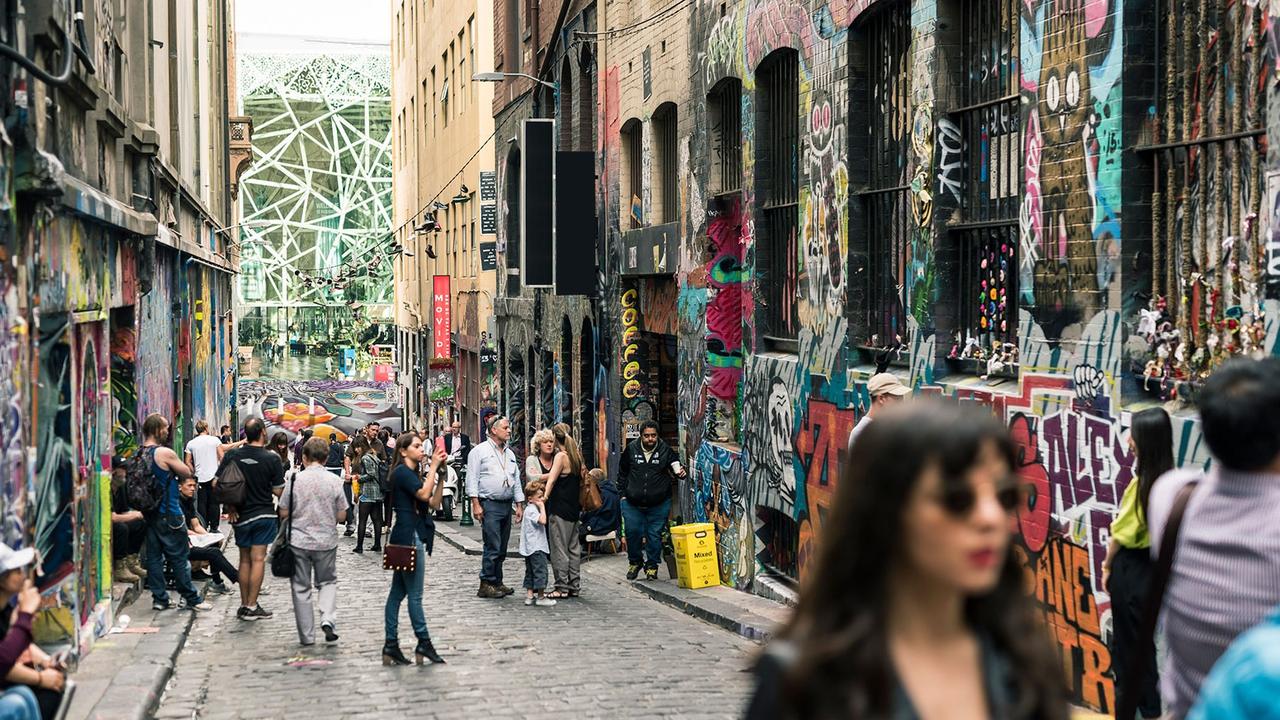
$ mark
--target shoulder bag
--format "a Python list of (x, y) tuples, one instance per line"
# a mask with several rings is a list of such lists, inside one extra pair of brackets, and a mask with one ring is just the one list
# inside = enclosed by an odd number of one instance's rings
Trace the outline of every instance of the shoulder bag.
[[(1142, 623), (1135, 647), (1142, 648), (1153, 642), (1163, 599), (1170, 577), (1180, 529), (1187, 506), (1199, 482), (1191, 481), (1178, 490), (1161, 536), (1160, 552), (1148, 588), (1143, 610)], [(1140, 690), (1147, 674), (1152, 671), (1147, 662), (1147, 653), (1135, 651), (1126, 676), (1121, 684), (1123, 692), (1118, 695), (1116, 713), (1116, 718), (1131, 718), (1136, 716)]]
[(580, 488), (579, 500), (582, 512), (593, 512), (602, 507), (603, 503), (599, 487), (597, 482), (589, 471), (582, 474)]
[(277, 536), (277, 543), (273, 545), (270, 556), (270, 564), (272, 576), (280, 578), (291, 578), (294, 574), (296, 566), (296, 560), (294, 552), (291, 546), (291, 529), (294, 512), (294, 494), (297, 476), (295, 473), (290, 480), (290, 487), (288, 507), (289, 514), (285, 522), (284, 532)]
[(416, 567), (417, 555), (417, 544), (409, 545), (393, 544), (388, 542), (383, 545), (383, 569), (387, 570), (413, 573)]

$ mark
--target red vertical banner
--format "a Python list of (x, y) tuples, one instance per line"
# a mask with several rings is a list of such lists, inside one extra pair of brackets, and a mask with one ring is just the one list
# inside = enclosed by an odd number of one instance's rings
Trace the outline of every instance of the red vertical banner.
[(433, 279), (432, 312), (433, 344), (432, 359), (451, 358), (451, 302), (450, 277), (446, 275), (434, 275)]

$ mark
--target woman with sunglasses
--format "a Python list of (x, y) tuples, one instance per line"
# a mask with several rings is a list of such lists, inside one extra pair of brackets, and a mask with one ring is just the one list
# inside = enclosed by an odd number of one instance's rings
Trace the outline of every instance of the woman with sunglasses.
[(1173, 468), (1172, 427), (1169, 415), (1162, 408), (1152, 408), (1133, 414), (1128, 445), (1135, 458), (1134, 475), (1122, 496), (1119, 510), (1110, 527), (1111, 536), (1103, 566), (1102, 585), (1111, 595), (1113, 630), (1111, 637), (1112, 668), (1116, 675), (1117, 696), (1130, 688), (1125, 675), (1129, 672), (1136, 653), (1146, 653), (1148, 671), (1138, 689), (1137, 707), (1142, 718), (1160, 718), (1161, 708), (1154, 642), (1148, 641), (1144, 647), (1138, 647), (1146, 593), (1154, 566), (1151, 556), (1146, 513), (1152, 488), (1159, 477)]
[(748, 718), (908, 718), (1065, 720), (1068, 716), (1067, 696), (1057, 654), (1024, 589), (1024, 572), (1011, 543), (1021, 491), (1013, 473), (1015, 450), (1006, 429), (987, 412), (920, 401), (882, 414), (855, 439), (856, 464), (844, 469), (830, 516), (824, 520), (820, 549), (792, 619), (766, 651), (757, 666), (758, 686), (748, 711)]

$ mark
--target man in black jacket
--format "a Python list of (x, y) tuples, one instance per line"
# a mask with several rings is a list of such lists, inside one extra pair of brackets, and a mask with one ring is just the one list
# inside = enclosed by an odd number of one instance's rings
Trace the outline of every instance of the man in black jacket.
[[(657, 579), (657, 568), (662, 556), (661, 532), (669, 516), (672, 497), (672, 478), (686, 478), (687, 473), (670, 447), (658, 438), (658, 424), (650, 419), (641, 423), (641, 438), (629, 444), (619, 461), (619, 478), (623, 498), (621, 505), (625, 527), (629, 560), (628, 579), (635, 580), (643, 566), (647, 580)], [(642, 544), (646, 562), (642, 563)]]
[(450, 465), (459, 462), (465, 465), (473, 443), (467, 434), (462, 433), (462, 424), (458, 421), (454, 421), (451, 426), (450, 431), (444, 435), (446, 453), (448, 454)]

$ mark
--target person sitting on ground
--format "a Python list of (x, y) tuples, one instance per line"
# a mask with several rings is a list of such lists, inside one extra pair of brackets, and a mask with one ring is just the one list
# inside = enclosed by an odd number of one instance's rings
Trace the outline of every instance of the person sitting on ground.
[(525, 606), (551, 607), (557, 605), (557, 600), (546, 597), (545, 592), (548, 582), (549, 545), (546, 527), (547, 521), (544, 502), (545, 480), (535, 479), (527, 484), (525, 488), (526, 507), (522, 519), (519, 551), (525, 562), (525, 573), (523, 585), (526, 591)]
[(113, 564), (112, 577), (118, 582), (136, 583), (146, 576), (139, 557), (146, 535), (146, 522), (142, 513), (131, 508), (128, 502), (125, 487), (127, 458), (116, 456), (112, 461), (111, 495), (112, 555)]
[(586, 548), (588, 536), (604, 536), (619, 529), (621, 517), (620, 506), (620, 498), (616, 485), (603, 469), (595, 468), (588, 472), (588, 476), (594, 479), (600, 491), (601, 505), (597, 510), (582, 513), (579, 531), (582, 544)]
[(1059, 657), (1025, 584), (1025, 571), (1013, 539), (1018, 508), (1025, 505), (1017, 475), (1017, 451), (1005, 425), (983, 410), (923, 401), (882, 413), (858, 436), (854, 449), (861, 461), (844, 465), (813, 572), (794, 614), (769, 645), (757, 666), (757, 688), (746, 715), (749, 720), (800, 718), (921, 718), (1027, 720), (1067, 720), (1070, 706)]
[[(22, 686), (34, 695), (39, 708), (39, 717), (48, 720), (55, 717), (59, 708), (66, 683), (64, 661), (51, 657), (32, 641), (32, 616), (40, 608), (41, 598), (30, 576), (29, 569), (34, 560), (34, 549), (29, 547), (16, 551), (0, 542), (0, 609), (0, 638), (0, 671), (4, 672), (2, 685), (6, 689)], [(9, 610), (16, 599), (17, 607)]]
[[(237, 570), (226, 558), (219, 546), (196, 545), (193, 542), (188, 555), (192, 562), (207, 562), (211, 573), (210, 590), (219, 594), (226, 594), (231, 592), (221, 578), (225, 576), (232, 584), (239, 584), (239, 575)], [(199, 513), (194, 501), (197, 491), (194, 479), (189, 478), (181, 481), (179, 487), (182, 510), (188, 526), (189, 543), (191, 536), (207, 535), (211, 532), (204, 526), (204, 519)]]

